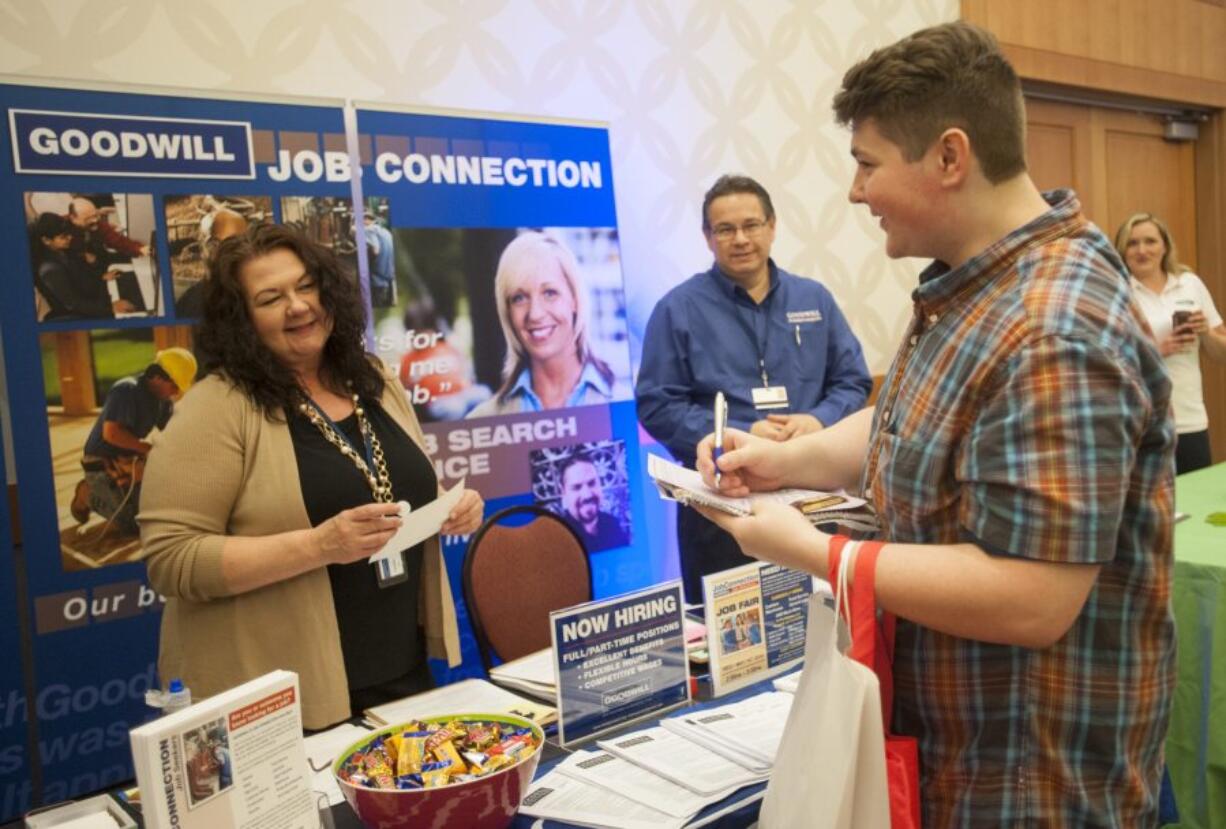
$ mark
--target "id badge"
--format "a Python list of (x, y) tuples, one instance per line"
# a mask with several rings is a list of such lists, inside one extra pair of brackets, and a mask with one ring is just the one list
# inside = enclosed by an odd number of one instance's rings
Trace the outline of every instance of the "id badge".
[(787, 408), (789, 404), (786, 386), (767, 386), (752, 389), (752, 398), (755, 409), (760, 410), (767, 410)]
[(407, 581), (407, 570), (404, 551), (379, 559), (374, 565), (377, 578), (378, 588), (383, 589)]

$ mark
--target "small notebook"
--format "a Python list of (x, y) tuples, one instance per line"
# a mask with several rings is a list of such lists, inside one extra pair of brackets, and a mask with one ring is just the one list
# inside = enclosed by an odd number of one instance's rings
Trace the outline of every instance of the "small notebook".
[(787, 488), (771, 492), (757, 493), (751, 497), (735, 498), (725, 496), (707, 486), (698, 472), (684, 467), (653, 454), (648, 457), (648, 472), (663, 498), (687, 505), (696, 504), (709, 507), (732, 515), (745, 516), (752, 514), (752, 498), (762, 498), (777, 501), (799, 509), (815, 524), (836, 523), (867, 531), (876, 529), (875, 518), (865, 500), (841, 492), (833, 493), (797, 488)]

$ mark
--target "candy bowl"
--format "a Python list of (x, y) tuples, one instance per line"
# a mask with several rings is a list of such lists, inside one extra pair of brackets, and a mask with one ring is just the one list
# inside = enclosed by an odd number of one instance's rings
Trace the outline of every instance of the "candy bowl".
[(511, 823), (539, 763), (544, 734), (536, 724), (520, 717), (501, 714), (467, 713), (425, 718), (383, 729), (349, 746), (333, 764), (333, 773), (349, 805), (368, 829), (465, 827), (469, 829), (502, 829)]

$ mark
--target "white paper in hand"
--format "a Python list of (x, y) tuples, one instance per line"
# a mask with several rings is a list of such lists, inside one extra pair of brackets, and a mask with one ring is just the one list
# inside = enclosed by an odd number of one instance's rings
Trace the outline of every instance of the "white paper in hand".
[(396, 555), (437, 534), (462, 495), (465, 481), (461, 479), (455, 486), (443, 493), (440, 497), (419, 509), (413, 511), (407, 502), (399, 502), (401, 526), (394, 536), (376, 553), (370, 557), (369, 562), (373, 564)]

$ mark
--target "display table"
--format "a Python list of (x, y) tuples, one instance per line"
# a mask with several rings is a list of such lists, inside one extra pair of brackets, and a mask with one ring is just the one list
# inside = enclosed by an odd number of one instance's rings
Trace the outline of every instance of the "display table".
[[(721, 801), (705, 808), (688, 823), (686, 827), (708, 827), (712, 829), (730, 829), (749, 826), (756, 822), (766, 787), (766, 782), (741, 788)], [(685, 712), (690, 713), (707, 708), (725, 705), (760, 693), (774, 690), (772, 681), (768, 679), (718, 698), (692, 702)], [(511, 829), (564, 829), (572, 824), (517, 815)], [(543, 756), (537, 771), (538, 778), (550, 770), (565, 758), (566, 751), (560, 748), (557, 754)], [(639, 722), (614, 732), (614, 734), (627, 733), (659, 724), (657, 719)], [(587, 749), (596, 749), (595, 740), (578, 746)], [(682, 709), (675, 709), (664, 716), (669, 717), (682, 713)]]
[(1177, 681), (1166, 753), (1183, 829), (1208, 829), (1226, 826), (1226, 527), (1213, 526), (1205, 520), (1212, 512), (1226, 512), (1226, 463), (1176, 478), (1176, 510), (1191, 516), (1175, 526), (1175, 573), (1172, 602), (1178, 638)]
[[(751, 825), (756, 821), (766, 784), (763, 783), (743, 788), (699, 813), (688, 825), (694, 827), (710, 827), (714, 829), (729, 829)], [(687, 711), (719, 706), (763, 692), (773, 690), (772, 681), (766, 680), (717, 699), (693, 703)], [(563, 760), (569, 752), (555, 744), (556, 735), (547, 739), (536, 775), (539, 778)], [(332, 818), (336, 829), (361, 829), (361, 823), (346, 802), (332, 807)], [(564, 829), (572, 824), (541, 820), (518, 814), (512, 824), (513, 829)], [(623, 731), (628, 732), (658, 724), (657, 719), (644, 721), (626, 727)], [(596, 747), (593, 741), (579, 747), (590, 749)], [(678, 709), (669, 712), (666, 716), (673, 716), (682, 712)]]

